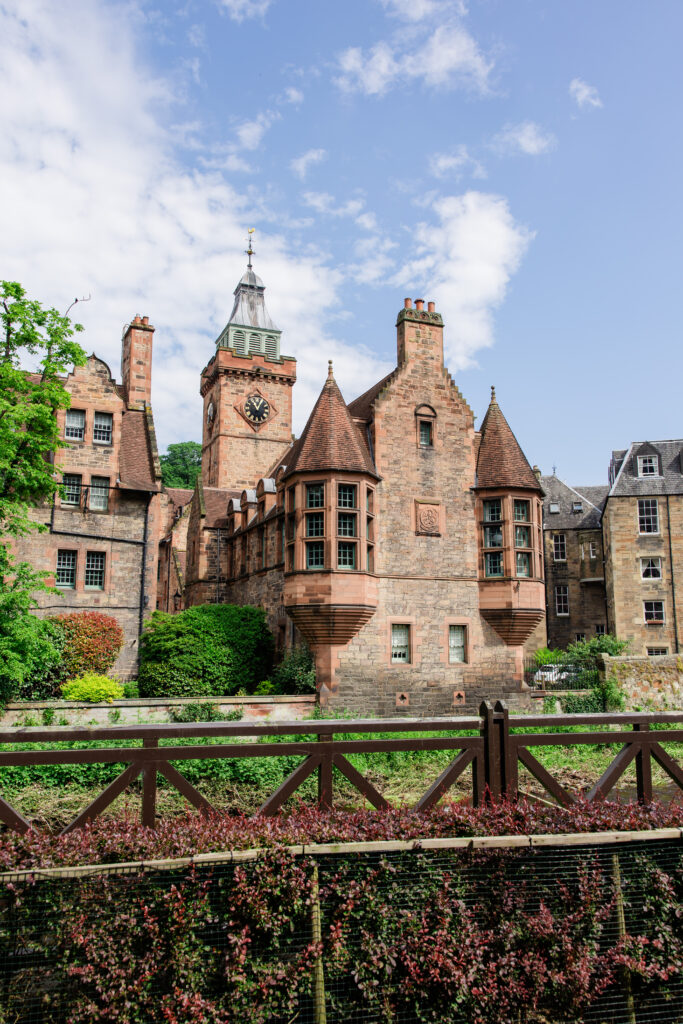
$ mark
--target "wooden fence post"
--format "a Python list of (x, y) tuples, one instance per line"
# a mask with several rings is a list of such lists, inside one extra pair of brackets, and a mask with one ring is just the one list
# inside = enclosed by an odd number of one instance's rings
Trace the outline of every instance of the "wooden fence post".
[[(636, 767), (637, 793), (638, 803), (650, 803), (653, 797), (652, 784), (652, 772), (651, 751), (649, 743), (642, 741), (635, 759)], [(633, 724), (633, 731), (639, 733), (650, 733), (650, 723), (644, 722)]]
[(332, 777), (333, 757), (331, 736), (324, 734), (318, 734), (318, 740), (321, 745), (321, 752), (322, 758), (318, 770), (318, 803), (321, 808), (327, 810), (331, 809), (333, 804), (333, 794)]
[[(326, 1009), (326, 998), (323, 957), (321, 950), (315, 960), (314, 967), (313, 992), (314, 1000), (314, 1024), (327, 1024)], [(311, 923), (312, 939), (314, 943), (322, 944), (321, 909), (319, 891), (319, 872), (317, 863), (314, 862), (311, 891)]]
[[(154, 829), (156, 824), (157, 767), (155, 762), (149, 761), (144, 763), (143, 774), (142, 819), (143, 826)], [(145, 749), (151, 749), (158, 748), (158, 738), (149, 738), (144, 740), (143, 745)]]

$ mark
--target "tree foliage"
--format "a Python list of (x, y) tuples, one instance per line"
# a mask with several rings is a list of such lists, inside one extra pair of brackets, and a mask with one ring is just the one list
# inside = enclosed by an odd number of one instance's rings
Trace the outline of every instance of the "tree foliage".
[(142, 697), (231, 695), (241, 690), (251, 694), (260, 681), (267, 676), (272, 662), (273, 640), (263, 609), (247, 606), (206, 604), (194, 607), (176, 614), (155, 611), (141, 637), (140, 652), (139, 691)]
[(194, 488), (198, 476), (201, 468), (201, 457), (202, 445), (193, 441), (188, 441), (168, 445), (167, 452), (159, 457), (162, 471), (162, 480), (165, 486), (176, 488)]
[[(0, 702), (11, 698), (28, 678), (38, 670), (50, 671), (56, 664), (59, 650), (55, 628), (39, 622), (30, 612), (36, 603), (33, 594), (46, 586), (42, 578), (27, 562), (16, 563), (9, 546), (10, 539), (41, 527), (30, 521), (29, 507), (52, 497), (60, 486), (54, 470), (54, 454), (61, 445), (56, 414), (70, 405), (70, 397), (61, 379), (73, 365), (82, 365), (86, 358), (84, 350), (72, 338), (82, 328), (54, 309), (46, 309), (37, 301), (28, 299), (19, 283), (3, 281), (0, 285), (0, 319), (2, 335), (0, 339)], [(36, 373), (26, 373), (19, 362), (26, 353), (36, 362)]]

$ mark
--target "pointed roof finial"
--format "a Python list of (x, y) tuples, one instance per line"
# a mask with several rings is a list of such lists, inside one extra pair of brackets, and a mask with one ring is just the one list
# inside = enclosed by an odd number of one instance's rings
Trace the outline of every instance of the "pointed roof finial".
[(327, 379), (330, 380), (330, 379), (334, 379), (333, 372), (333, 362), (330, 358), (330, 360), (328, 360), (328, 375)]
[(491, 400), (490, 398), (491, 403), (497, 403), (495, 390), (495, 386), (492, 385), (491, 388)]
[(245, 252), (248, 256), (248, 269), (252, 269), (252, 265), (251, 258), (254, 253), (252, 246), (252, 236), (256, 228), (248, 228), (248, 248)]

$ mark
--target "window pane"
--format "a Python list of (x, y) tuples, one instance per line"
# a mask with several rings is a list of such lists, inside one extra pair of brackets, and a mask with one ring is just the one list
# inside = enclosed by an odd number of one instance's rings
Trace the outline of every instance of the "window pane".
[(85, 411), (73, 410), (70, 409), (66, 411), (65, 438), (70, 439), (83, 440), (85, 427)]
[(563, 534), (558, 534), (553, 537), (554, 559), (556, 561), (566, 561), (566, 536)]
[(306, 525), (306, 537), (320, 537), (324, 536), (324, 513), (320, 512), (318, 513), (313, 513), (305, 515)]
[(465, 662), (465, 627), (458, 625), (449, 625), (449, 663), (460, 663)]
[(342, 484), (338, 484), (338, 506), (346, 508), (356, 508), (356, 485)]
[(82, 478), (80, 474), (64, 474), (63, 481), (64, 489), (63, 504), (77, 505), (80, 504)]
[(102, 443), (111, 443), (112, 435), (112, 414), (106, 413), (100, 413), (96, 412), (94, 417), (93, 440)]
[(668, 647), (647, 647), (647, 654), (649, 657), (664, 656), (668, 654)]
[(368, 545), (367, 550), (367, 571), (370, 573), (374, 573), (374, 548), (372, 545)]
[(356, 569), (356, 544), (351, 542), (338, 542), (338, 567)]
[(313, 484), (306, 486), (306, 508), (322, 508), (324, 505), (324, 484)]
[(57, 554), (56, 581), (56, 586), (60, 588), (74, 588), (75, 584), (76, 566), (76, 551), (69, 551), (59, 550)]
[(514, 499), (514, 517), (515, 521), (525, 522), (529, 521), (529, 501)]
[(658, 475), (657, 456), (639, 456), (638, 458), (639, 476), (647, 476)]
[(103, 589), (104, 585), (105, 559), (105, 554), (98, 552), (87, 552), (86, 556), (85, 587), (91, 589)]
[(432, 446), (432, 424), (428, 421), (423, 420), (419, 422), (419, 429), (420, 445), (425, 446)]
[(568, 585), (559, 585), (555, 587), (556, 609), (556, 615), (569, 615)]
[(484, 530), (484, 546), (487, 548), (502, 547), (502, 528), (499, 526), (486, 526)]
[(643, 499), (638, 501), (639, 531), (641, 534), (654, 533), (659, 533), (658, 518), (658, 505), (656, 499)]
[(391, 631), (391, 662), (397, 662), (406, 663), (410, 662), (410, 625), (392, 624)]
[(605, 635), (606, 631), (605, 626), (604, 624), (596, 624), (595, 629), (596, 636)]
[(520, 526), (515, 526), (515, 547), (530, 547), (530, 532), (528, 527)]
[(356, 513), (340, 513), (338, 515), (338, 536), (355, 537), (356, 535)]
[(524, 552), (516, 552), (516, 576), (526, 577), (530, 576), (530, 557), (528, 553)]
[(664, 601), (644, 601), (644, 619), (647, 624), (649, 622), (654, 623), (664, 623)]
[(501, 500), (491, 500), (483, 502), (484, 516), (484, 520), (487, 522), (496, 522), (501, 520)]
[(489, 577), (503, 576), (503, 558), (502, 553), (498, 552), (485, 554), (485, 575)]
[(97, 477), (92, 477), (90, 487), (90, 508), (96, 510), (107, 511), (108, 507), (109, 485), (109, 478)]
[(661, 562), (661, 557), (641, 558), (641, 574), (643, 579), (659, 579), (662, 577)]
[(324, 568), (324, 543), (321, 541), (311, 542), (306, 544), (306, 569), (313, 569)]

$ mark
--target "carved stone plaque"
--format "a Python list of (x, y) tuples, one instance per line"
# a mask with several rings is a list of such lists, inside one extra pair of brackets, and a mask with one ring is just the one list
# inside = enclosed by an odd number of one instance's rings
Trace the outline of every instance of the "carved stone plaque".
[(418, 502), (416, 505), (416, 533), (424, 535), (439, 535), (440, 531), (439, 526), (439, 506), (436, 504), (429, 504)]

